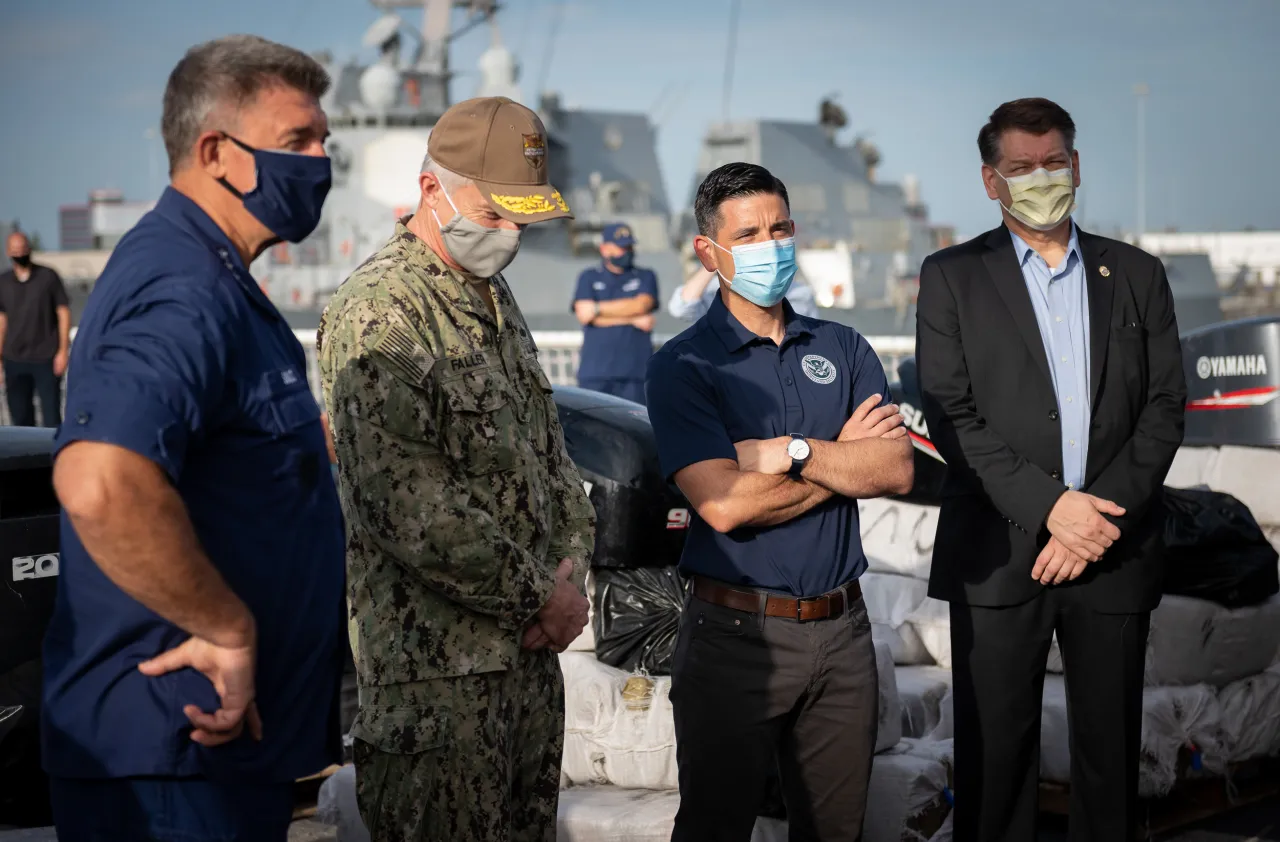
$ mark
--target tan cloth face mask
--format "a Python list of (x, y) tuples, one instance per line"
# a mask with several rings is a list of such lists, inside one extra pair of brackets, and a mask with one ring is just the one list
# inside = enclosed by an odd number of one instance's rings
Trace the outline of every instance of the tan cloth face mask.
[(1076, 208), (1073, 172), (1071, 166), (1051, 172), (1043, 167), (1025, 175), (1008, 177), (995, 171), (1008, 185), (1011, 198), (1011, 206), (1002, 205), (1012, 216), (1032, 229), (1043, 231), (1052, 230), (1072, 214)]

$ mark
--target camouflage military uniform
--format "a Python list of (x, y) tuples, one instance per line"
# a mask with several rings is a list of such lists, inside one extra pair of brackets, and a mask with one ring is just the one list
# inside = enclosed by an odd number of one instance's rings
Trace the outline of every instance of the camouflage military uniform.
[[(562, 429), (525, 320), (501, 275), (486, 284), (449, 268), (400, 222), (391, 241), (349, 278), (326, 308), (318, 339), (322, 380), (340, 468), (340, 492), (348, 529), (348, 587), (362, 706), (353, 729), (360, 809), (374, 840), (554, 840), (563, 726), (563, 686), (557, 658), (550, 650), (521, 651), (521, 633), (552, 593), (558, 560), (572, 557), (579, 587), (593, 546), (594, 515), (578, 474), (564, 450)], [(491, 288), (496, 316), (483, 303)]]

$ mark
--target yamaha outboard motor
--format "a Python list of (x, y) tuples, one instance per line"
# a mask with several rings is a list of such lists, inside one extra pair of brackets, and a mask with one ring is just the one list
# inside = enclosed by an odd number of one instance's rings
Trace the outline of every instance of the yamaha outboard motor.
[(53, 609), (59, 565), (59, 506), (52, 485), (53, 429), (0, 427), (0, 565), (5, 587), (0, 587), (0, 825), (41, 826), (52, 824), (47, 780), (41, 768), (39, 749), (39, 709), (41, 694), (41, 644)]
[(554, 395), (569, 455), (581, 474), (597, 515), (595, 552), (592, 561), (594, 583), (592, 628), (597, 659), (614, 667), (657, 674), (669, 674), (686, 584), (676, 568), (690, 523), (690, 509), (684, 497), (665, 481), (658, 459), (656, 438), (643, 405), (579, 388), (556, 387)]
[(914, 483), (911, 492), (898, 498), (911, 502), (930, 505), (940, 505), (941, 491), (946, 472), (945, 463), (930, 439), (922, 408), (921, 395), (914, 357), (905, 357), (897, 367), (898, 380), (890, 384), (890, 394), (899, 407), (913, 445), (914, 459)]
[(659, 464), (656, 440), (644, 406), (601, 393), (572, 387), (555, 387), (554, 396), (569, 455), (582, 476), (597, 515), (595, 552), (592, 561), (593, 568), (628, 568), (669, 566), (677, 564), (691, 519), (687, 501), (665, 479)]
[(1280, 317), (1270, 316), (1215, 324), (1186, 333), (1182, 338), (1184, 372), (1188, 389), (1188, 397), (1184, 443), (1190, 446), (1211, 446), (1280, 447)]

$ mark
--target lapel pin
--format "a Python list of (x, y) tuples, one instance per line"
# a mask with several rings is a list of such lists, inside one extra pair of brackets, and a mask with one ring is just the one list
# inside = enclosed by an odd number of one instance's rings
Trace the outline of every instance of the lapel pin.
[(1107, 266), (1104, 265), (1099, 267), (1099, 274), (1104, 277), (1109, 277), (1111, 273)]

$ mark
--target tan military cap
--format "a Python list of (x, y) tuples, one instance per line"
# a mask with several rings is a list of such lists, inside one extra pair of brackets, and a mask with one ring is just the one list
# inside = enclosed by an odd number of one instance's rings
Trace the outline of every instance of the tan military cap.
[(548, 145), (545, 127), (535, 112), (505, 97), (484, 97), (466, 100), (449, 108), (431, 130), (428, 143), (428, 156), (444, 168), (472, 180), (501, 217), (522, 224), (573, 216), (561, 194), (548, 183), (547, 167)]

